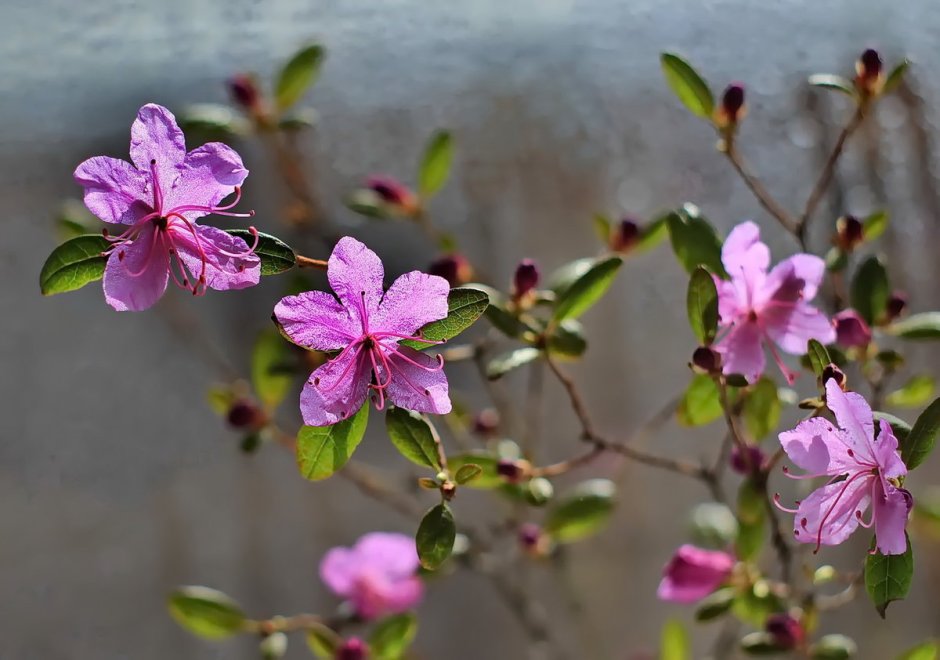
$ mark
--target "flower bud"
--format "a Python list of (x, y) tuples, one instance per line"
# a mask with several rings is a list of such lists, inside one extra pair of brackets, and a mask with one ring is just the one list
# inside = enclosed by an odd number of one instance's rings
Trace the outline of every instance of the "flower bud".
[(847, 379), (845, 374), (836, 364), (831, 363), (825, 367), (824, 367), (821, 379), (823, 386), (831, 379), (835, 379), (835, 381), (844, 392), (847, 388)]
[(449, 480), (445, 480), (440, 487), (440, 491), (443, 498), (447, 501), (451, 501), (455, 495), (457, 490), (457, 486), (454, 482)]
[(724, 90), (719, 104), (715, 112), (715, 122), (719, 128), (727, 128), (736, 126), (746, 116), (745, 91), (743, 84), (739, 83), (732, 83)]
[(545, 534), (540, 526), (534, 523), (525, 523), (519, 527), (518, 536), (518, 541), (523, 551), (533, 557), (544, 557), (548, 555), (551, 549), (551, 540), (549, 536)]
[(451, 253), (440, 257), (431, 263), (427, 270), (428, 274), (440, 276), (447, 280), (451, 287), (462, 285), (472, 281), (474, 274), (473, 268), (467, 259), (458, 253)]
[(239, 399), (232, 403), (227, 414), (227, 421), (234, 428), (244, 430), (256, 430), (262, 427), (265, 422), (265, 414), (254, 401), (246, 399)]
[(501, 459), (497, 464), (496, 472), (507, 482), (513, 484), (517, 484), (525, 480), (530, 476), (532, 467), (530, 463), (524, 459)]
[(853, 309), (847, 309), (840, 312), (833, 317), (833, 322), (836, 332), (836, 343), (843, 347), (848, 348), (856, 347), (861, 348), (867, 347), (872, 338), (871, 329), (861, 316)]
[(705, 374), (716, 374), (720, 372), (722, 364), (721, 355), (715, 349), (705, 346), (700, 346), (694, 352), (692, 358), (691, 366), (694, 371)]
[(530, 259), (524, 259), (517, 267), (513, 280), (514, 295), (517, 300), (536, 288), (539, 282), (540, 274), (535, 262)]
[(485, 438), (493, 438), (497, 433), (499, 428), (500, 420), (499, 414), (496, 409), (490, 408), (486, 408), (477, 413), (473, 421), (473, 432)]
[(886, 304), (886, 319), (888, 323), (898, 319), (900, 317), (906, 312), (907, 306), (907, 295), (900, 291), (893, 291)]
[(228, 80), (227, 84), (230, 96), (235, 103), (244, 110), (251, 112), (257, 110), (260, 104), (261, 95), (254, 77), (248, 74), (237, 74)]
[(766, 621), (765, 626), (766, 632), (770, 634), (773, 639), (774, 643), (779, 649), (786, 650), (791, 650), (801, 645), (805, 639), (805, 631), (800, 621), (788, 614), (782, 613), (777, 613), (769, 616)]
[(884, 82), (882, 58), (879, 53), (873, 49), (867, 49), (862, 54), (856, 63), (856, 76), (855, 83), (858, 90), (864, 95), (869, 96), (874, 95), (880, 92)]
[(729, 577), (735, 564), (735, 558), (726, 552), (706, 550), (687, 544), (680, 547), (664, 569), (663, 578), (658, 587), (657, 595), (660, 600), (681, 603), (691, 603), (700, 600), (712, 592)]
[(627, 252), (639, 241), (640, 235), (640, 228), (638, 222), (629, 216), (624, 216), (612, 233), (610, 239), (610, 249), (616, 252)]
[(837, 219), (836, 224), (836, 243), (844, 252), (850, 252), (862, 242), (864, 238), (864, 228), (862, 223), (855, 217), (851, 215), (846, 215)]
[(730, 467), (739, 474), (748, 475), (760, 470), (764, 462), (764, 453), (757, 445), (748, 445), (744, 450), (736, 443), (732, 449), (729, 460)]
[(359, 638), (355, 637), (351, 637), (343, 642), (343, 643), (337, 650), (335, 656), (335, 660), (365, 660), (369, 657), (368, 648), (365, 642)]
[(418, 208), (418, 201), (416, 195), (406, 186), (393, 178), (385, 176), (373, 176), (368, 179), (366, 187), (377, 195), (382, 202), (388, 205), (400, 214), (409, 215), (415, 213)]

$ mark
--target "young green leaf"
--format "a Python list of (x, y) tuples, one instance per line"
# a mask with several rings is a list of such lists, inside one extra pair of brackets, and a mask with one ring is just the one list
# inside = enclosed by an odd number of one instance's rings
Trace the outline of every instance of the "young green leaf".
[(933, 449), (940, 434), (940, 398), (938, 398), (925, 409), (915, 422), (908, 436), (901, 446), (901, 457), (909, 470), (919, 466), (927, 457)]
[(814, 74), (809, 76), (808, 81), (810, 85), (838, 91), (854, 98), (856, 93), (853, 83), (849, 80), (841, 76), (830, 74)]
[(708, 85), (693, 67), (679, 56), (671, 53), (663, 53), (660, 58), (662, 69), (668, 85), (687, 109), (697, 116), (710, 120), (714, 109), (714, 98)]
[(574, 319), (582, 315), (600, 299), (609, 288), (623, 262), (622, 258), (618, 256), (610, 256), (598, 260), (582, 275), (560, 294), (556, 300), (553, 317), (556, 322), (568, 319)]
[(632, 250), (636, 253), (639, 253), (648, 251), (656, 247), (669, 236), (667, 220), (668, 214), (659, 217), (650, 223), (642, 227), (638, 241)]
[(298, 465), (302, 475), (308, 480), (321, 480), (330, 476), (345, 465), (361, 441), (367, 426), (370, 405), (366, 403), (351, 417), (331, 426), (319, 427), (305, 426), (300, 429), (297, 438), (297, 448), (296, 453)]
[(705, 622), (713, 620), (727, 613), (733, 605), (735, 600), (735, 590), (730, 587), (725, 587), (717, 590), (699, 602), (695, 614), (696, 621)]
[(436, 431), (428, 420), (418, 413), (393, 406), (386, 414), (386, 428), (392, 443), (404, 457), (416, 464), (438, 470), (443, 468), (438, 450), (440, 442)]
[(762, 377), (748, 392), (744, 402), (743, 415), (747, 430), (756, 440), (760, 440), (777, 428), (781, 413), (781, 403), (779, 399), (777, 385), (767, 377)]
[(51, 295), (76, 290), (91, 282), (102, 279), (108, 258), (101, 253), (113, 246), (102, 234), (87, 234), (70, 239), (58, 246), (49, 256), (43, 266), (40, 275), (40, 287), (42, 295)]
[(454, 478), (458, 485), (465, 485), (480, 477), (483, 473), (483, 468), (479, 465), (470, 463), (462, 465), (459, 469), (456, 470)]
[[(478, 489), (490, 489), (499, 487), (505, 483), (502, 477), (498, 474), (497, 469), (498, 459), (492, 455), (481, 452), (473, 452), (448, 457), (448, 467), (455, 474), (455, 478), (459, 484)], [(470, 469), (477, 474), (469, 480), (460, 481), (462, 472), (466, 476), (465, 467)]]
[(727, 277), (721, 258), (722, 242), (713, 226), (702, 216), (694, 205), (686, 204), (678, 211), (669, 214), (666, 221), (674, 253), (682, 266), (690, 275), (698, 266), (703, 266), (709, 271), (723, 278)]
[(677, 620), (673, 619), (666, 622), (663, 627), (661, 632), (660, 651), (660, 660), (691, 660), (692, 656), (691, 643), (688, 633), (682, 623)]
[(178, 624), (192, 633), (207, 639), (221, 639), (235, 634), (241, 631), (246, 621), (245, 616), (236, 602), (224, 593), (204, 586), (187, 586), (178, 588), (172, 592), (168, 600), (169, 613)]
[(286, 634), (280, 631), (276, 631), (264, 637), (259, 644), (259, 649), (262, 660), (279, 660), (284, 657), (288, 649), (288, 638)]
[(718, 388), (715, 382), (709, 375), (699, 374), (693, 377), (688, 386), (677, 409), (677, 417), (679, 422), (686, 426), (699, 426), (711, 423), (722, 416), (722, 410)]
[(607, 246), (610, 242), (612, 227), (612, 221), (606, 214), (600, 213), (595, 213), (592, 217), (592, 225), (596, 235), (599, 238), (603, 245)]
[(914, 566), (914, 561), (912, 547), (908, 537), (906, 553), (899, 555), (883, 555), (878, 551), (867, 556), (864, 569), (864, 578), (866, 589), (880, 616), (885, 619), (886, 609), (891, 602), (902, 599), (907, 595), (912, 581)]
[(822, 637), (809, 648), (809, 657), (813, 660), (848, 660), (856, 656), (858, 652), (857, 644), (850, 638), (844, 635), (838, 634), (829, 634)]
[(324, 48), (317, 44), (312, 44), (303, 48), (294, 54), (281, 70), (278, 76), (275, 89), (275, 98), (278, 109), (282, 111), (289, 108), (299, 101), (307, 90), (317, 79), (326, 53)]
[(486, 371), (487, 378), (490, 380), (497, 380), (509, 372), (534, 361), (540, 357), (541, 351), (534, 347), (520, 347), (508, 351), (494, 358), (487, 364)]
[(430, 139), (424, 152), (420, 166), (418, 180), (418, 192), (425, 201), (430, 198), (439, 191), (446, 181), (450, 173), (453, 159), (454, 149), (453, 140), (450, 133), (442, 130), (435, 133)]
[(900, 388), (892, 392), (886, 397), (886, 401), (889, 405), (901, 407), (918, 407), (925, 404), (934, 394), (936, 387), (935, 379), (931, 376), (922, 374), (912, 377)]
[(612, 481), (605, 479), (591, 479), (578, 485), (551, 509), (548, 513), (544, 528), (557, 542), (568, 543), (581, 540), (598, 532), (608, 521), (615, 505), (616, 486)]
[(417, 633), (418, 621), (414, 614), (404, 613), (385, 618), (377, 624), (369, 638), (369, 648), (373, 656), (378, 660), (398, 660), (404, 656), (405, 652), (413, 641)]
[(873, 213), (866, 217), (862, 222), (863, 230), (863, 236), (865, 241), (873, 241), (883, 234), (887, 227), (889, 219), (889, 215), (887, 211), (882, 210)]
[(418, 556), (421, 564), (427, 570), (435, 570), (452, 554), (456, 535), (456, 526), (452, 513), (446, 503), (441, 503), (428, 511), (422, 520), (416, 534), (416, 544)]
[(883, 264), (877, 256), (871, 256), (859, 266), (852, 281), (850, 295), (852, 306), (865, 320), (870, 326), (883, 319), (890, 295), (890, 287), (887, 272)]
[(810, 339), (808, 343), (807, 354), (812, 370), (817, 377), (821, 378), (825, 368), (833, 362), (829, 353), (825, 346), (815, 339)]
[[(420, 334), (425, 339), (433, 341), (444, 341), (453, 338), (468, 328), (486, 311), (489, 304), (489, 296), (486, 291), (476, 288), (466, 287), (452, 288), (448, 295), (448, 315), (443, 319), (429, 323), (421, 329)], [(404, 340), (398, 344), (418, 349), (432, 348), (436, 345), (410, 340)]]
[(894, 67), (887, 77), (882, 90), (882, 94), (888, 94), (895, 90), (901, 82), (905, 74), (911, 63), (909, 59), (904, 59), (903, 61)]
[(305, 638), (308, 648), (314, 656), (321, 660), (333, 660), (338, 650), (341, 646), (343, 642), (342, 638), (334, 631), (325, 625), (311, 621), (306, 630)]
[[(293, 268), (296, 263), (296, 256), (292, 248), (278, 238), (271, 235), (258, 232), (258, 244), (254, 251), (261, 261), (261, 276), (275, 275)], [(249, 247), (253, 245), (255, 238), (249, 230), (243, 229), (225, 229), (226, 233), (243, 239)]]
[(293, 376), (290, 369), (290, 353), (288, 349), (289, 344), (285, 342), (277, 330), (270, 328), (259, 333), (253, 348), (251, 358), (251, 365), (252, 383), (260, 401), (269, 409), (276, 408), (283, 400), (291, 389), (293, 382)]
[(914, 314), (902, 320), (894, 322), (885, 329), (888, 333), (907, 339), (940, 339), (940, 312), (935, 311), (922, 313)]
[(718, 295), (713, 277), (707, 270), (698, 266), (692, 273), (687, 290), (687, 311), (690, 325), (700, 345), (710, 345), (716, 336), (718, 321)]
[(739, 528), (738, 536), (735, 543), (735, 548), (737, 556), (745, 560), (753, 560), (758, 557), (764, 541), (766, 518), (764, 492), (750, 480), (745, 480), (741, 485), (738, 493), (737, 504)]
[(940, 644), (934, 640), (928, 640), (917, 645), (898, 656), (897, 660), (936, 660), (940, 659)]

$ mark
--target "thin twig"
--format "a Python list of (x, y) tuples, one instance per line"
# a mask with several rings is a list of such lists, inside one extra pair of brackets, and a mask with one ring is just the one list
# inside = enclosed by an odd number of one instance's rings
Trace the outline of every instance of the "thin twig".
[(302, 255), (295, 255), (295, 262), (298, 267), (303, 268), (314, 268), (322, 270), (327, 270), (329, 261), (310, 258)]
[(732, 165), (763, 208), (769, 213), (789, 232), (798, 238), (799, 223), (773, 197), (754, 174), (750, 171), (736, 147), (733, 136), (730, 136), (725, 142), (722, 150)]

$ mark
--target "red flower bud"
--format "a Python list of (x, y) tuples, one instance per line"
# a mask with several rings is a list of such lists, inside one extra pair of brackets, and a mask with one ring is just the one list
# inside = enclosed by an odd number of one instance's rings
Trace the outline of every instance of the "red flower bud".
[(418, 207), (417, 197), (408, 187), (393, 178), (385, 176), (373, 176), (368, 179), (366, 187), (374, 192), (384, 203), (393, 207), (400, 213), (407, 214), (414, 213)]
[(364, 660), (369, 657), (368, 648), (364, 641), (356, 637), (352, 637), (344, 641), (342, 645), (337, 650), (335, 656), (335, 660)]
[(248, 74), (237, 74), (228, 80), (228, 90), (234, 102), (244, 110), (253, 111), (257, 109), (260, 103), (261, 95), (254, 77)]
[(531, 464), (527, 461), (523, 459), (501, 459), (497, 464), (497, 473), (507, 482), (513, 484), (517, 484), (527, 479), (531, 473)]
[(535, 262), (530, 259), (524, 259), (518, 266), (515, 272), (513, 282), (514, 290), (514, 294), (517, 299), (535, 289), (539, 282), (540, 274)]
[(745, 92), (744, 84), (738, 83), (732, 83), (724, 90), (719, 104), (715, 111), (714, 119), (717, 125), (721, 128), (733, 127), (746, 117)]
[(890, 322), (895, 320), (902, 316), (907, 311), (907, 298), (906, 294), (900, 291), (894, 291), (889, 298), (886, 307), (886, 313), (887, 321)]
[(882, 60), (879, 53), (873, 49), (867, 49), (862, 54), (856, 63), (856, 76), (855, 83), (858, 90), (864, 95), (872, 95), (876, 94), (880, 91), (884, 81)]
[(475, 417), (473, 423), (473, 429), (475, 433), (486, 438), (491, 438), (496, 436), (499, 427), (500, 421), (498, 412), (492, 408), (488, 408), (479, 412)]
[(835, 379), (835, 381), (843, 391), (846, 391), (847, 379), (845, 374), (836, 364), (831, 363), (824, 368), (821, 379), (824, 386), (830, 379)]
[(765, 629), (772, 637), (776, 646), (784, 650), (791, 650), (802, 644), (805, 638), (805, 631), (801, 623), (796, 619), (788, 614), (778, 613), (768, 617), (765, 624)]
[(610, 248), (616, 252), (625, 252), (629, 250), (639, 241), (640, 235), (640, 228), (638, 223), (631, 217), (625, 217), (620, 220), (618, 225), (614, 230), (610, 238)]
[(837, 236), (836, 241), (837, 245), (843, 250), (847, 252), (851, 251), (863, 241), (864, 237), (864, 231), (863, 224), (856, 218), (850, 215), (846, 215), (839, 218), (836, 223)]
[(227, 416), (228, 423), (234, 428), (242, 430), (256, 430), (262, 427), (265, 422), (265, 415), (255, 402), (245, 399), (241, 399), (234, 402), (229, 409)]
[(760, 470), (764, 462), (765, 455), (757, 445), (748, 445), (744, 450), (738, 445), (734, 445), (732, 449), (729, 461), (730, 467), (736, 472), (743, 475), (747, 475), (752, 474)]
[(870, 343), (872, 336), (871, 329), (860, 315), (854, 309), (847, 309), (840, 312), (833, 317), (833, 322), (836, 332), (836, 343), (847, 348), (855, 347), (864, 348)]
[(720, 372), (721, 368), (721, 356), (715, 349), (705, 346), (701, 346), (694, 351), (691, 365), (694, 371), (709, 374), (714, 374)]
[(440, 276), (447, 280), (452, 287), (467, 283), (472, 281), (474, 274), (472, 266), (466, 258), (457, 253), (451, 253), (440, 257), (431, 263), (427, 270), (429, 274)]

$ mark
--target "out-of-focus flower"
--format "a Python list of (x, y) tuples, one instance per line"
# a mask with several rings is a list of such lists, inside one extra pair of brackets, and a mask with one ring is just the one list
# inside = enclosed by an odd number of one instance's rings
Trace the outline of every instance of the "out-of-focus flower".
[(352, 637), (343, 641), (342, 645), (336, 651), (335, 656), (335, 660), (366, 660), (369, 656), (368, 646), (363, 640), (357, 637)]
[(447, 280), (451, 287), (459, 286), (472, 281), (474, 274), (472, 266), (468, 260), (462, 255), (458, 253), (451, 253), (440, 257), (432, 262), (429, 266), (427, 272), (432, 275), (442, 277)]
[(805, 631), (800, 621), (789, 614), (781, 613), (777, 613), (769, 616), (765, 623), (765, 629), (772, 637), (776, 646), (780, 649), (785, 650), (790, 650), (795, 648), (803, 643), (805, 639)]
[(657, 591), (658, 599), (680, 603), (693, 603), (707, 596), (718, 587), (729, 577), (736, 562), (735, 558), (726, 552), (701, 549), (692, 545), (686, 544), (680, 547), (664, 569), (663, 576)]
[(513, 294), (516, 299), (520, 299), (535, 289), (539, 283), (540, 277), (539, 269), (533, 260), (529, 259), (523, 259), (517, 267), (513, 279)]
[(870, 343), (872, 336), (871, 329), (862, 317), (853, 309), (847, 309), (840, 312), (833, 317), (833, 323), (836, 334), (836, 343), (846, 348), (864, 348)]
[(722, 95), (719, 103), (715, 110), (714, 121), (719, 128), (731, 128), (737, 125), (746, 116), (745, 93), (745, 88), (743, 84), (735, 82), (727, 86)]

